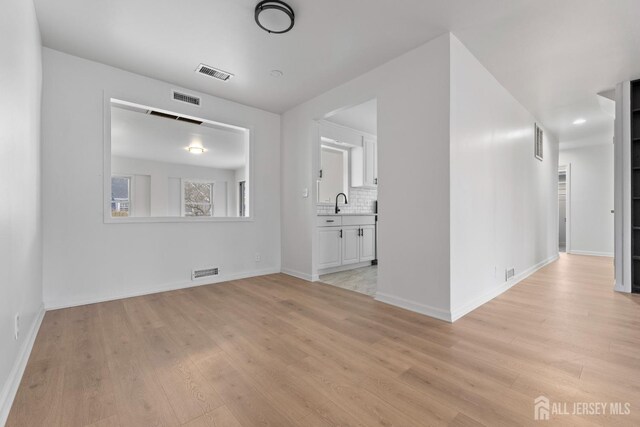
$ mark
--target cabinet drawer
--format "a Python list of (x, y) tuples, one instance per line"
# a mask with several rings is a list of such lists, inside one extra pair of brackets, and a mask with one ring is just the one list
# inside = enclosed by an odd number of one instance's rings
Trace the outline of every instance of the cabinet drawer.
[(338, 216), (332, 217), (334, 216), (318, 216), (317, 219), (317, 226), (321, 227), (336, 226), (341, 226), (342, 224), (342, 217)]
[(342, 217), (342, 225), (346, 226), (355, 225), (375, 225), (375, 216), (371, 215), (358, 215), (356, 216), (346, 216)]

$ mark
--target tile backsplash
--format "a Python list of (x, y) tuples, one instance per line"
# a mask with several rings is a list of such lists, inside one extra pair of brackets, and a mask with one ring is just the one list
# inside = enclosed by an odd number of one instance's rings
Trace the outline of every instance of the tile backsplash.
[[(375, 206), (375, 202), (377, 199), (377, 189), (368, 189), (351, 187), (349, 190), (348, 204), (344, 204), (342, 196), (338, 205), (341, 210), (341, 213), (374, 213)], [(334, 214), (335, 204), (317, 204), (317, 214)]]

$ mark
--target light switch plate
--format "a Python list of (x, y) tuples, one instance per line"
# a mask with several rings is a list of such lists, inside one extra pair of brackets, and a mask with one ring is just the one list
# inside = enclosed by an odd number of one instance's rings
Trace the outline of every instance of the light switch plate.
[(302, 197), (304, 198), (308, 198), (309, 196), (309, 192), (308, 188), (304, 188), (302, 193)]

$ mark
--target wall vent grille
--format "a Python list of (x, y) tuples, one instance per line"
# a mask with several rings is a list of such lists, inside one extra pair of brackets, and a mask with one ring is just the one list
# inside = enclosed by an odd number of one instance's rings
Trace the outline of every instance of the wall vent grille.
[(173, 99), (177, 101), (188, 103), (194, 105), (200, 106), (201, 102), (200, 98), (195, 96), (176, 91), (173, 91)]
[(206, 76), (213, 78), (223, 81), (227, 81), (235, 75), (230, 73), (204, 64), (200, 64), (195, 71)]
[(196, 280), (197, 279), (211, 276), (215, 276), (219, 274), (219, 270), (216, 266), (216, 268), (210, 268), (206, 269), (194, 270), (192, 272), (192, 280)]
[(514, 277), (515, 275), (515, 268), (510, 268), (512, 269), (507, 269), (505, 272), (505, 280), (508, 280)]

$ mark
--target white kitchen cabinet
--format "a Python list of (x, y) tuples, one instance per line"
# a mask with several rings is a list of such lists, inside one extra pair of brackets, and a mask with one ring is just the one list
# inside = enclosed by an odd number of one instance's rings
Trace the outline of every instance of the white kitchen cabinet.
[(376, 258), (375, 215), (355, 215), (331, 216), (319, 216), (317, 220), (318, 244), (318, 255), (317, 259), (318, 269), (327, 272), (348, 269), (348, 266), (360, 267)]
[(342, 229), (339, 227), (318, 227), (318, 268), (321, 269), (336, 267), (340, 266), (342, 263)]
[(377, 143), (375, 139), (370, 137), (364, 136), (362, 140), (362, 147), (355, 147), (351, 149), (351, 187), (357, 187), (376, 188), (378, 180), (377, 175)]
[(352, 226), (343, 228), (342, 243), (342, 265), (354, 264), (360, 262), (359, 258), (360, 248), (360, 227)]
[(375, 226), (371, 225), (368, 225), (360, 227), (359, 252), (359, 262), (370, 261), (375, 260)]
[(371, 138), (364, 137), (363, 140), (363, 174), (364, 172), (363, 181), (363, 186), (368, 187), (377, 187), (377, 144), (375, 140)]

